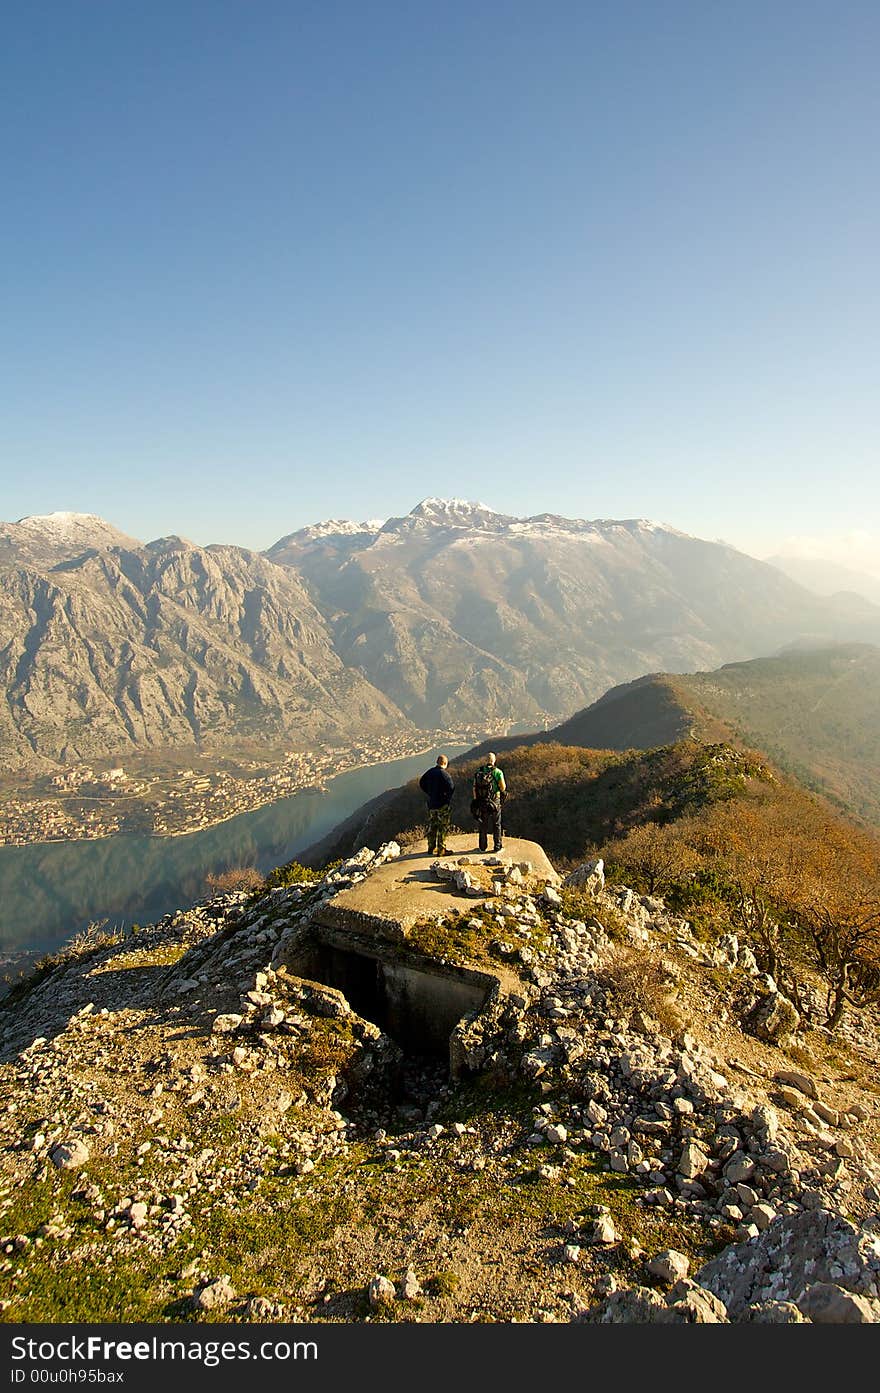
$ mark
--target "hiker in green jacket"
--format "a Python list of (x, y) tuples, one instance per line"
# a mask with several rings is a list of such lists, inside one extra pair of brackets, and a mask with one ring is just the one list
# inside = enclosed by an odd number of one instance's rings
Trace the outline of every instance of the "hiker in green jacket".
[(485, 765), (480, 766), (474, 774), (472, 812), (479, 825), (479, 851), (486, 852), (489, 830), (493, 836), (493, 852), (499, 852), (503, 848), (501, 817), (502, 802), (506, 796), (507, 788), (503, 771), (496, 765), (496, 754), (488, 753)]

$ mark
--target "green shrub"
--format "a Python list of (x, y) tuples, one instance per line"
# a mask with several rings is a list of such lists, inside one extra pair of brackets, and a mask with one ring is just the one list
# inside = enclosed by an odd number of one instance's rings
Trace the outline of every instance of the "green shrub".
[(264, 882), (264, 888), (268, 889), (299, 884), (314, 884), (323, 877), (326, 871), (307, 867), (293, 860), (276, 868), (267, 875)]

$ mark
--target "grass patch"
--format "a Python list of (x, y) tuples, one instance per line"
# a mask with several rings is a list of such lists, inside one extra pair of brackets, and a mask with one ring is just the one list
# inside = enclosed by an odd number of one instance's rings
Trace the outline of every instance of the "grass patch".
[(437, 1271), (427, 1278), (423, 1286), (430, 1296), (437, 1297), (454, 1295), (460, 1284), (460, 1278), (454, 1271)]

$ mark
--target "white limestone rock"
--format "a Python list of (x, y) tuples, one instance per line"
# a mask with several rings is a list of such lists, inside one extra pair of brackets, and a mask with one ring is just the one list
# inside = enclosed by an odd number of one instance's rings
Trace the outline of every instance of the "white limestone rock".
[(795, 1088), (808, 1097), (814, 1099), (818, 1098), (818, 1090), (814, 1080), (803, 1072), (791, 1069), (777, 1070), (774, 1075), (774, 1081)]
[(212, 1026), (213, 1033), (231, 1033), (237, 1030), (242, 1023), (243, 1018), (242, 1015), (235, 1013), (222, 1013), (215, 1016)]
[(688, 1141), (683, 1148), (678, 1166), (678, 1173), (686, 1179), (692, 1179), (704, 1172), (708, 1164), (708, 1156), (694, 1141)]
[(735, 1150), (723, 1169), (723, 1175), (728, 1184), (735, 1186), (739, 1183), (749, 1181), (755, 1173), (755, 1162), (741, 1150)]
[(593, 1245), (602, 1246), (609, 1246), (618, 1242), (619, 1238), (613, 1220), (610, 1216), (606, 1215), (597, 1219), (586, 1231), (586, 1240)]
[(686, 1255), (676, 1250), (668, 1249), (659, 1253), (647, 1263), (647, 1271), (663, 1282), (671, 1286), (676, 1282), (688, 1276), (690, 1263)]
[(411, 1267), (405, 1271), (401, 1292), (403, 1299), (409, 1301), (416, 1301), (423, 1293), (423, 1289), (415, 1272)]
[(800, 1015), (793, 1003), (778, 991), (771, 991), (761, 999), (749, 1018), (749, 1024), (755, 1035), (771, 1043), (779, 1043), (789, 1038), (800, 1025)]
[(201, 1288), (194, 1296), (194, 1304), (197, 1309), (205, 1311), (211, 1311), (224, 1308), (230, 1304), (236, 1298), (236, 1293), (228, 1276), (224, 1275)]
[(748, 1319), (747, 1308), (766, 1301), (799, 1302), (806, 1287), (831, 1282), (859, 1295), (874, 1297), (880, 1277), (880, 1244), (869, 1226), (860, 1231), (839, 1215), (819, 1206), (815, 1208), (779, 1217), (750, 1242), (731, 1244), (696, 1273), (696, 1279), (724, 1302), (731, 1320)]
[(53, 1165), (59, 1170), (72, 1170), (80, 1167), (87, 1163), (90, 1158), (89, 1148), (79, 1139), (72, 1139), (58, 1143), (51, 1151), (50, 1156)]
[(375, 1274), (367, 1285), (367, 1296), (371, 1309), (386, 1308), (392, 1305), (396, 1299), (396, 1290), (394, 1284), (386, 1277), (380, 1274)]
[(832, 1282), (817, 1282), (807, 1287), (796, 1303), (801, 1313), (814, 1323), (827, 1324), (858, 1323), (877, 1323), (880, 1319), (880, 1301), (870, 1299), (846, 1290)]
[(602, 858), (597, 858), (581, 864), (577, 867), (564, 878), (563, 885), (575, 888), (581, 888), (594, 895), (605, 889), (604, 862)]

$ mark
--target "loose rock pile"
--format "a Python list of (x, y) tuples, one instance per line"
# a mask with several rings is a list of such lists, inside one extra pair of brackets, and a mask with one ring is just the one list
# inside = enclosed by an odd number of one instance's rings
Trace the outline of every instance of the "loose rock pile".
[[(569, 1186), (575, 1162), (586, 1155), (628, 1180), (642, 1209), (679, 1217), (728, 1246), (693, 1275), (686, 1256), (672, 1249), (645, 1255), (645, 1285), (619, 1290), (610, 1274), (594, 1286), (601, 1299), (575, 1317), (600, 1322), (873, 1321), (880, 1318), (880, 1246), (872, 1212), (880, 1196), (880, 1168), (863, 1135), (867, 1109), (832, 1107), (811, 1075), (793, 1067), (750, 1076), (748, 1091), (727, 1059), (687, 1029), (665, 1031), (644, 1009), (621, 1009), (608, 969), (621, 945), (675, 973), (671, 953), (741, 975), (761, 1001), (779, 996), (734, 934), (707, 948), (660, 900), (605, 885), (602, 863), (586, 863), (561, 884), (535, 880), (528, 865), (490, 857), (473, 868), (458, 859), (435, 863), (435, 875), (453, 880), (480, 916), (470, 921), (513, 972), (485, 1007), (460, 1021), (450, 1043), (452, 1078), (478, 1074), (501, 1085), (524, 1081), (542, 1090), (530, 1130), (506, 1145), (513, 1164), (533, 1167), (541, 1184)], [(399, 1047), (334, 989), (297, 978), (284, 967), (328, 900), (400, 853), (395, 842), (374, 853), (366, 849), (313, 885), (286, 886), (258, 896), (227, 895), (171, 916), (129, 940), (62, 963), (0, 1017), (0, 1075), (8, 1107), (0, 1122), (6, 1180), (0, 1203), (8, 1207), (17, 1187), (70, 1171), (78, 1176), (73, 1196), (91, 1222), (94, 1251), (166, 1253), (200, 1216), (245, 1205), (269, 1173), (303, 1186), (322, 1163), (343, 1159), (365, 1135), (393, 1170), (443, 1157), (451, 1171), (490, 1172), (498, 1160), (474, 1126), (433, 1121), (448, 1085), (425, 1073), (425, 1100), (408, 1131), (387, 1132), (388, 1098), (407, 1063)], [(179, 1274), (191, 1316), (220, 1309), (239, 1319), (282, 1319), (291, 1313), (283, 1301), (236, 1293), (228, 1274), (197, 1261)], [(612, 1213), (598, 1204), (570, 1221), (554, 1260), (574, 1271), (621, 1242)], [(0, 1234), (0, 1246), (13, 1279), (34, 1246), (52, 1245), (82, 1260), (89, 1250), (60, 1212), (35, 1232)], [(194, 1122), (216, 1116), (234, 1123), (249, 1098), (259, 1108), (261, 1127), (222, 1147), (193, 1145)], [(409, 1267), (392, 1281), (379, 1272), (363, 1287), (368, 1308), (426, 1299), (417, 1273)], [(106, 1175), (113, 1158), (126, 1159), (144, 1179), (120, 1191)], [(593, 911), (578, 919), (565, 911), (567, 887), (587, 892)], [(327, 1061), (303, 1073), (297, 1062), (306, 1056)]]

